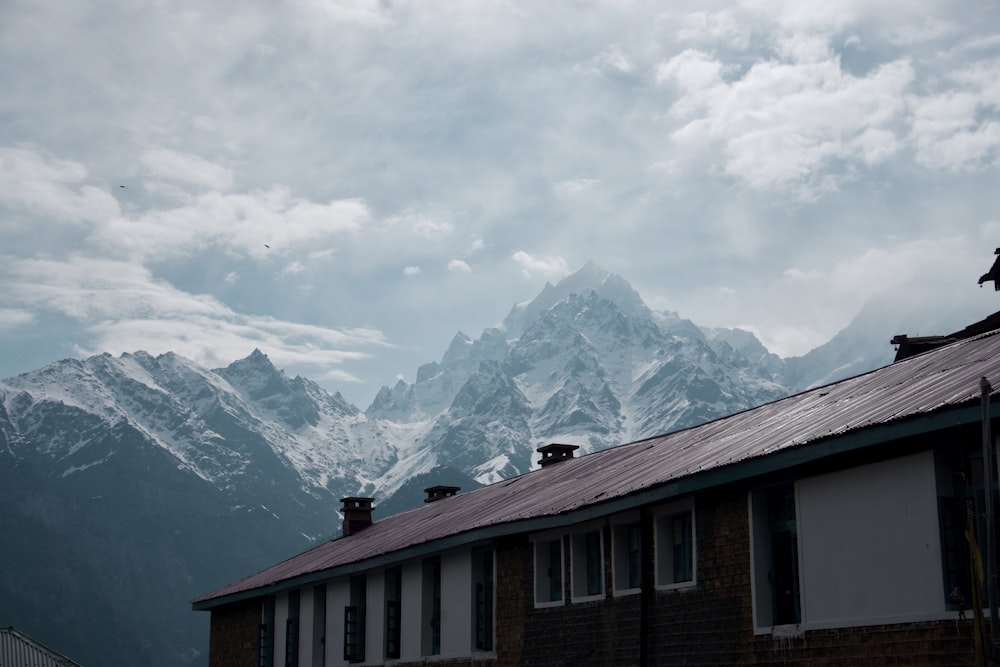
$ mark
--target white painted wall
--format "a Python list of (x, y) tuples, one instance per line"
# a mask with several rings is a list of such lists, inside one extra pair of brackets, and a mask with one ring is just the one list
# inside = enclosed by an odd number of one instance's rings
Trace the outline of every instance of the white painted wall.
[(331, 667), (349, 664), (343, 660), (344, 632), (343, 624), (345, 607), (349, 605), (350, 599), (350, 591), (349, 580), (346, 576), (327, 582), (327, 621), (326, 664)]
[(472, 622), (474, 603), (473, 595), (471, 550), (465, 549), (442, 554), (441, 560), (441, 658), (468, 656), (472, 654)]
[(942, 617), (945, 611), (934, 462), (930, 451), (801, 480), (796, 485), (802, 617), (804, 627), (842, 627)]
[(416, 660), (420, 658), (421, 652), (421, 631), (422, 587), (422, 564), (420, 560), (406, 562), (402, 566), (401, 577), (401, 645), (400, 650), (401, 660)]
[(300, 667), (324, 667), (325, 641), (327, 617), (326, 613), (327, 595), (324, 587), (310, 587), (310, 599), (309, 612), (310, 616), (309, 625), (311, 639), (308, 648), (301, 648)]
[(384, 589), (384, 575), (382, 571), (367, 573), (367, 584), (365, 632), (365, 664), (382, 664), (384, 660), (384, 612), (385, 608)]

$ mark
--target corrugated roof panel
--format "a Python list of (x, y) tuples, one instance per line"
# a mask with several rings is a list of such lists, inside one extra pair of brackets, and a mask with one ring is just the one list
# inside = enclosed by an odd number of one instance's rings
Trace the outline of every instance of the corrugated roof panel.
[(979, 399), (979, 377), (1000, 378), (1000, 336), (994, 332), (909, 358), (876, 371), (811, 390), (705, 424), (575, 458), (451, 498), (447, 498), (383, 520), (350, 537), (331, 540), (289, 560), (197, 599), (195, 603), (221, 598), (315, 572), (363, 560), (477, 529), (521, 520), (558, 515), (708, 471), (743, 462), (794, 447), (925, 414)]
[(78, 663), (66, 657), (30, 638), (13, 627), (0, 628), (0, 667), (81, 667)]

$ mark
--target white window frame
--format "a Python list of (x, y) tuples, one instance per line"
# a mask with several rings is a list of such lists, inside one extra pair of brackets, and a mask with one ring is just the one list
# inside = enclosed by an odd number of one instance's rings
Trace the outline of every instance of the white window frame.
[[(596, 522), (577, 527), (570, 534), (570, 585), (571, 601), (575, 603), (601, 600), (606, 597), (605, 566), (605, 543), (603, 527), (603, 522)], [(600, 592), (592, 594), (586, 591), (588, 573), (587, 568), (588, 549), (587, 544), (587, 535), (597, 533), (598, 543), (598, 556)]]
[(771, 528), (769, 524), (768, 513), (767, 495), (780, 485), (752, 490), (748, 493), (747, 500), (750, 539), (751, 587), (751, 604), (753, 628), (754, 635), (800, 636), (802, 624), (803, 596), (804, 592), (801, 577), (801, 543), (798, 537), (798, 526), (800, 511), (798, 504), (798, 481), (787, 483), (791, 487), (794, 498), (794, 508), (796, 519), (796, 556), (798, 560), (798, 590), (800, 617), (797, 623), (777, 624), (773, 622), (773, 603), (771, 585), (767, 568), (771, 567)]
[[(653, 514), (654, 532), (654, 566), (655, 588), (659, 590), (677, 590), (694, 588), (697, 584), (697, 564), (698, 558), (696, 512), (693, 498), (688, 498), (656, 509)], [(690, 519), (691, 569), (691, 579), (684, 581), (673, 581), (673, 549), (674, 543), (673, 518), (683, 514), (688, 514)]]
[(633, 526), (638, 528), (639, 536), (640, 578), (642, 570), (646, 565), (643, 551), (641, 517), (638, 511), (615, 516), (611, 518), (612, 537), (611, 558), (613, 596), (617, 597), (637, 594), (641, 592), (641, 587), (631, 587), (628, 580), (629, 570), (629, 556), (631, 548), (631, 530)]
[[(544, 608), (562, 606), (566, 604), (565, 586), (566, 582), (565, 559), (565, 547), (563, 539), (563, 532), (548, 532), (534, 535), (529, 538), (532, 543), (533, 559), (533, 600), (535, 608)], [(550, 567), (549, 552), (551, 542), (558, 542), (559, 546), (560, 596), (559, 600), (549, 600), (547, 594), (543, 599), (540, 595), (544, 581), (544, 587), (547, 592), (550, 584), (547, 576), (541, 577), (540, 572)]]

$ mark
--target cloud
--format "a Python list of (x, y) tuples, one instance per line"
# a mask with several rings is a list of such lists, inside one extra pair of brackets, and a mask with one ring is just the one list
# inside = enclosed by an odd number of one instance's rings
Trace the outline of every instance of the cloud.
[(745, 48), (749, 45), (750, 31), (749, 25), (739, 19), (734, 11), (728, 10), (716, 12), (697, 11), (686, 13), (681, 19), (681, 26), (678, 32), (678, 38), (683, 42), (718, 44), (727, 44), (737, 48)]
[[(916, 240), (889, 247), (872, 247), (855, 254), (844, 256), (836, 260), (827, 268), (815, 268), (806, 270), (791, 268), (785, 272), (786, 278), (810, 291), (825, 293), (826, 297), (842, 301), (853, 300), (855, 294), (871, 294), (875, 291), (890, 290), (919, 279), (928, 283), (926, 289), (930, 290), (933, 283), (953, 284), (955, 277), (969, 274), (969, 266), (973, 266), (977, 256), (968, 239), (958, 236)], [(970, 286), (978, 275), (970, 276)]]
[(390, 226), (403, 226), (412, 231), (415, 235), (430, 239), (438, 239), (450, 235), (454, 228), (453, 224), (447, 221), (439, 220), (427, 214), (412, 212), (386, 219), (386, 224)]
[(571, 197), (585, 192), (593, 188), (600, 183), (600, 179), (586, 178), (576, 178), (559, 182), (555, 184), (554, 189), (557, 195), (565, 197)]
[(36, 259), (8, 261), (3, 270), (7, 301), (32, 305), (35, 310), (53, 312), (79, 322), (81, 334), (75, 345), (82, 355), (107, 351), (117, 354), (141, 349), (154, 354), (171, 350), (209, 366), (223, 364), (244, 356), (255, 347), (266, 348), (277, 363), (301, 366), (323, 371), (349, 360), (364, 359), (370, 355), (364, 349), (385, 347), (387, 343), (380, 331), (364, 328), (334, 329), (264, 316), (239, 314), (210, 295), (189, 294), (154, 276), (146, 268), (123, 262), (75, 257), (66, 262)]
[(959, 32), (959, 26), (950, 21), (932, 18), (928, 18), (921, 25), (907, 24), (891, 28), (887, 32), (889, 43), (899, 46), (911, 46), (924, 42), (937, 40), (943, 37), (951, 36)]
[(454, 259), (448, 263), (447, 267), (448, 271), (455, 273), (467, 274), (473, 272), (469, 264), (462, 260)]
[(371, 219), (368, 207), (358, 199), (337, 200), (322, 204), (294, 197), (288, 188), (275, 186), (267, 190), (239, 194), (203, 193), (180, 207), (147, 211), (134, 218), (120, 217), (97, 227), (94, 232), (94, 240), (103, 247), (142, 261), (157, 261), (200, 254), (211, 246), (263, 259), (271, 252), (276, 252), (295, 247), (307, 247), (323, 241), (360, 230)]
[[(570, 4), (499, 0), (459, 3), (436, 0), (300, 0), (232, 6), (209, 0), (193, 8), (160, 1), (125, 13), (94, 2), (68, 14), (53, 0), (12, 4), (0, 50), (4, 124), (0, 124), (0, 254), (74, 264), (89, 256), (95, 272), (121, 272), (124, 303), (163, 284), (189, 303), (179, 317), (201, 302), (236, 311), (274, 314), (281, 321), (370, 325), (406, 342), (407, 352), (383, 349), (363, 364), (344, 363), (377, 385), (440, 354), (436, 341), (495, 322), (497, 303), (519, 303), (590, 258), (633, 282), (646, 298), (659, 291), (671, 308), (707, 327), (745, 321), (788, 341), (831, 335), (850, 318), (869, 289), (835, 270), (840, 262), (874, 281), (879, 260), (908, 272), (893, 246), (950, 233), (970, 239), (995, 211), (992, 190), (998, 158), (997, 7), (956, 8), (940, 0), (931, 4), (741, 0), (716, 5), (598, 2), (581, 13)], [(146, 317), (137, 305), (124, 315), (98, 305), (114, 292), (110, 285), (90, 295), (68, 281), (65, 288), (93, 326), (104, 316), (117, 332)], [(31, 303), (0, 297), (4, 309), (36, 312)], [(308, 270), (292, 280), (275, 277), (301, 266)], [(71, 333), (93, 350), (97, 336)], [(150, 319), (172, 312), (158, 300)], [(52, 319), (38, 308), (37, 330)], [(860, 261), (869, 248), (890, 253)]]
[[(789, 267), (770, 289), (772, 311), (763, 317), (757, 316), (755, 332), (769, 349), (782, 356), (800, 355), (830, 339), (861, 307), (858, 296), (868, 299), (880, 292), (910, 293), (922, 303), (953, 304), (964, 294), (971, 299), (982, 295), (970, 295), (980, 274), (988, 268), (990, 259), (984, 258), (979, 241), (956, 235), (910, 241), (883, 247), (872, 247), (834, 259), (825, 266)], [(755, 304), (752, 309), (760, 309), (763, 304)], [(784, 312), (792, 303), (794, 308), (789, 312)], [(913, 312), (919, 312), (919, 306), (914, 305)], [(741, 293), (743, 300), (749, 295)]]
[[(120, 211), (118, 203), (113, 196), (106, 191), (90, 185), (76, 185), (87, 179), (87, 169), (81, 164), (72, 161), (56, 159), (35, 148), (5, 147), (0, 145), (0, 204), (22, 207), (36, 213), (57, 224), (95, 222), (101, 222), (119, 215)], [(0, 219), (0, 227), (6, 225)]]
[(306, 270), (304, 265), (300, 262), (296, 261), (291, 263), (281, 270), (281, 275), (294, 275), (302, 273)]
[(924, 96), (910, 96), (909, 101), (911, 112), (911, 140), (915, 147), (917, 161), (928, 168), (952, 170), (977, 170), (996, 165), (1000, 156), (1000, 85), (995, 76), (996, 68), (1000, 67), (1000, 58), (952, 72), (948, 77), (942, 91)]
[(226, 191), (232, 188), (234, 178), (233, 172), (229, 169), (205, 160), (198, 156), (163, 148), (152, 148), (143, 152), (140, 157), (141, 163), (156, 176), (210, 189)]
[(589, 65), (576, 68), (581, 71), (594, 74), (601, 74), (607, 72), (615, 74), (624, 75), (632, 74), (636, 66), (629, 54), (618, 45), (614, 45), (605, 49), (592, 58)]
[(35, 315), (31, 312), (27, 310), (6, 308), (0, 308), (0, 331), (8, 331), (32, 324), (36, 319)]
[(902, 97), (914, 79), (914, 69), (906, 59), (887, 63), (860, 77), (845, 72), (826, 42), (812, 37), (794, 36), (779, 40), (778, 51), (784, 55), (757, 62), (738, 78), (727, 80), (725, 64), (702, 51), (687, 50), (660, 65), (657, 79), (675, 84), (681, 96), (671, 107), (672, 114), (684, 123), (671, 136), (680, 146), (696, 151), (709, 150), (712, 145), (721, 145), (724, 173), (759, 191), (787, 190), (807, 200), (838, 187), (843, 180), (853, 178), (852, 164), (872, 165), (884, 161), (902, 147), (896, 131), (905, 108)]
[(566, 260), (561, 257), (537, 257), (523, 251), (517, 251), (511, 257), (521, 268), (523, 275), (529, 278), (539, 274), (549, 279), (559, 279), (570, 273)]
[(363, 27), (378, 27), (386, 24), (391, 20), (387, 10), (391, 4), (380, 0), (295, 0), (294, 5), (306, 14), (306, 20), (312, 22), (317, 20), (322, 23), (356, 25)]

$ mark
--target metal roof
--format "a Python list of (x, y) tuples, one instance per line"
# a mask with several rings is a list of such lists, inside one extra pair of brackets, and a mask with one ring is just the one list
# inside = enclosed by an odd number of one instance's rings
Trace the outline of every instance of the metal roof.
[(19, 667), (23, 666), (40, 667), (81, 667), (78, 663), (66, 657), (28, 637), (13, 627), (0, 628), (0, 667)]
[[(819, 457), (842, 448), (868, 446), (901, 434), (901, 425), (924, 431), (955, 424), (954, 408), (978, 406), (981, 377), (1000, 377), (1000, 332), (992, 332), (912, 357), (874, 371), (807, 391), (701, 425), (596, 452), (562, 462), (381, 520), (353, 535), (330, 540), (288, 560), (194, 600), (194, 609), (204, 609), (282, 588), (411, 557), (419, 549), (427, 551), (496, 536), (574, 522), (589, 512), (596, 516), (649, 502), (649, 491), (665, 498), (727, 481), (747, 478), (810, 456)], [(931, 424), (920, 420), (947, 413), (951, 418)], [(978, 411), (965, 410), (965, 421), (978, 419)], [(877, 435), (878, 429), (898, 426), (892, 433)]]

